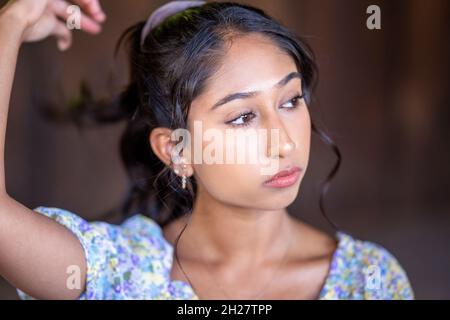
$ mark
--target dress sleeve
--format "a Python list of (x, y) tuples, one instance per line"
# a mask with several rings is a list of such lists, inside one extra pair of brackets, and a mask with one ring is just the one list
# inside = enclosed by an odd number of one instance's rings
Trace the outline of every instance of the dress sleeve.
[(410, 300), (414, 299), (414, 293), (407, 275), (405, 271), (396, 258), (385, 248), (378, 244), (370, 242), (365, 242), (364, 251), (366, 252), (364, 261), (365, 285), (365, 299), (401, 300)]
[[(83, 248), (87, 264), (86, 284), (84, 292), (79, 296), (78, 300), (93, 299), (120, 299), (120, 277), (115, 277), (118, 260), (118, 242), (120, 245), (120, 238), (119, 227), (105, 222), (89, 222), (74, 213), (64, 209), (39, 206), (33, 210), (44, 215), (63, 225), (76, 235), (80, 242)], [(18, 296), (24, 300), (34, 300), (34, 298), (17, 288)]]

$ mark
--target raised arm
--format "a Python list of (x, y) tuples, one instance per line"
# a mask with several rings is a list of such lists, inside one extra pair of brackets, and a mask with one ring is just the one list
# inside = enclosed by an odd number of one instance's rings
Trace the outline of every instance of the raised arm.
[[(47, 217), (37, 213), (18, 202), (8, 195), (5, 183), (4, 156), (5, 136), (10, 98), (19, 48), (23, 42), (40, 40), (50, 36), (56, 36), (59, 50), (65, 50), (71, 46), (71, 32), (64, 22), (70, 13), (67, 9), (71, 3), (59, 0), (18, 0), (8, 2), (0, 11), (0, 274), (13, 285), (37, 299), (75, 299), (85, 290), (86, 263), (82, 247), (76, 236), (63, 226)], [(82, 7), (81, 29), (94, 34), (100, 32), (100, 24), (105, 17), (100, 8), (98, 0), (81, 0), (72, 2)], [(82, 285), (78, 288), (67, 286), (68, 272), (71, 266), (78, 266)]]

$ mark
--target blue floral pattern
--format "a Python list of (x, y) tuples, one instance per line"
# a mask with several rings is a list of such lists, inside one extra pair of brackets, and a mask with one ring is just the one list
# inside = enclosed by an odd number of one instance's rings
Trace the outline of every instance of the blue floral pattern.
[[(151, 218), (138, 214), (126, 219), (120, 226), (98, 221), (89, 222), (74, 213), (64, 209), (40, 206), (33, 210), (51, 218), (71, 230), (78, 238), (83, 247), (87, 263), (86, 287), (79, 299), (157, 299), (166, 300), (171, 299), (194, 300), (200, 299), (188, 283), (180, 280), (171, 280), (170, 275), (173, 259), (173, 247), (164, 237), (160, 226)], [(338, 245), (334, 253), (328, 275), (319, 295), (318, 299), (414, 299), (414, 295), (406, 273), (394, 256), (381, 246), (371, 242), (358, 240), (343, 232), (336, 232)], [(29, 300), (34, 298), (18, 289), (19, 298)]]

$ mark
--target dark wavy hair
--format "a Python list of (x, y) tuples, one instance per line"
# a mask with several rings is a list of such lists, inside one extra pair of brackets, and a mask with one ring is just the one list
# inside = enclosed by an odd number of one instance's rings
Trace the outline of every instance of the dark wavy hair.
[[(125, 90), (109, 101), (98, 102), (94, 100), (87, 86), (82, 85), (82, 97), (74, 107), (70, 109), (70, 118), (82, 127), (89, 124), (110, 123), (126, 120), (126, 127), (120, 142), (121, 157), (128, 173), (130, 183), (128, 192), (120, 208), (124, 219), (132, 214), (139, 213), (149, 216), (162, 226), (192, 210), (196, 192), (195, 178), (189, 179), (187, 190), (181, 189), (179, 177), (153, 153), (149, 141), (149, 135), (153, 128), (160, 127), (175, 128), (186, 128), (188, 111), (192, 101), (204, 91), (206, 81), (216, 72), (230, 42), (236, 37), (251, 33), (261, 34), (269, 38), (282, 50), (292, 57), (301, 73), (303, 90), (307, 104), (310, 104), (312, 92), (317, 80), (317, 70), (312, 50), (302, 39), (260, 9), (247, 5), (230, 2), (210, 2), (198, 7), (190, 8), (167, 18), (149, 33), (141, 47), (140, 38), (145, 21), (139, 22), (126, 30), (119, 39), (116, 48), (116, 54), (124, 41), (127, 45), (129, 60), (130, 80)], [(326, 215), (323, 204), (323, 199), (331, 180), (340, 166), (341, 155), (335, 143), (312, 122), (312, 129), (326, 144), (330, 146), (337, 157), (335, 165), (322, 184), (319, 202), (320, 210), (329, 223), (336, 229), (339, 229)]]

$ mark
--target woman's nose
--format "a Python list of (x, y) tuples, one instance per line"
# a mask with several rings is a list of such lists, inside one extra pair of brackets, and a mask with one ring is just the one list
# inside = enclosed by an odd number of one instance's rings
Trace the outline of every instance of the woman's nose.
[(289, 156), (295, 149), (297, 147), (295, 143), (290, 137), (285, 127), (282, 122), (278, 120), (279, 121), (273, 121), (271, 126), (269, 126), (268, 135), (268, 141), (267, 156), (270, 158), (277, 158), (279, 157), (284, 158)]

